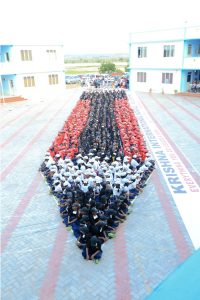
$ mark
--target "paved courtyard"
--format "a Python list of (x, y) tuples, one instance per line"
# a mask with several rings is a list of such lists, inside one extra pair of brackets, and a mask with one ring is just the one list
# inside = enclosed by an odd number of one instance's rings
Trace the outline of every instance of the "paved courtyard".
[[(82, 259), (80, 251), (76, 246), (72, 233), (67, 231), (61, 221), (55, 200), (48, 192), (48, 188), (38, 170), (45, 153), (82, 93), (81, 89), (66, 90), (66, 96), (59, 100), (39, 99), (1, 105), (1, 123), (0, 127), (1, 137), (1, 176), (2, 228), (2, 259), (1, 263), (2, 271), (2, 283), (1, 288), (3, 300), (25, 300), (46, 299), (87, 300), (94, 299), (101, 300), (105, 299), (114, 300), (143, 300), (152, 292), (154, 288), (184, 261), (199, 247), (196, 231), (197, 223), (191, 224), (191, 220), (180, 202), (179, 194), (190, 195), (182, 201), (192, 200), (189, 208), (195, 208), (198, 191), (200, 167), (199, 155), (200, 151), (200, 98), (185, 97), (143, 93), (129, 94), (130, 102), (134, 109), (155, 156), (165, 152), (171, 159), (171, 167), (175, 164), (186, 185), (179, 183), (178, 179), (168, 180), (158, 156), (157, 161), (157, 167), (150, 178), (143, 192), (137, 199), (132, 213), (119, 229), (116, 238), (107, 242), (103, 247), (103, 256), (101, 262), (97, 265)], [(162, 143), (162, 150), (155, 152), (155, 138)], [(181, 172), (185, 168), (185, 173)], [(154, 133), (154, 142), (152, 137)]]

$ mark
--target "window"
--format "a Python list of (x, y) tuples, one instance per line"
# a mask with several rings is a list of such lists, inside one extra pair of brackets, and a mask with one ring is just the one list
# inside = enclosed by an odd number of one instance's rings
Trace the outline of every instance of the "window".
[(164, 47), (164, 51), (163, 56), (166, 57), (174, 57), (175, 51), (175, 46), (173, 45), (165, 45)]
[(192, 54), (192, 45), (190, 44), (188, 44), (187, 53), (188, 56), (191, 56)]
[(190, 84), (191, 80), (191, 72), (188, 72), (187, 75), (187, 82), (189, 82)]
[(26, 76), (28, 77), (24, 77), (24, 87), (34, 87), (35, 85), (35, 81), (34, 76)]
[(138, 58), (147, 57), (147, 47), (138, 47)]
[(56, 53), (56, 50), (46, 50), (47, 54), (48, 54), (49, 60), (52, 60), (50, 61), (55, 60), (57, 59)]
[(52, 85), (58, 84), (58, 75), (54, 74), (52, 74), (48, 76), (49, 78), (49, 84)]
[(12, 80), (10, 80), (10, 87), (13, 88), (14, 88), (14, 81)]
[(137, 72), (137, 82), (146, 82), (146, 72)]
[(21, 50), (21, 60), (24, 61), (32, 61), (32, 51), (30, 50)]
[(172, 84), (173, 82), (173, 73), (162, 73), (162, 83), (167, 84)]
[(197, 51), (197, 56), (200, 56), (200, 44), (198, 45), (197, 46), (197, 50), (196, 53)]
[(10, 57), (8, 52), (6, 52), (6, 61), (10, 62), (8, 61), (10, 61)]

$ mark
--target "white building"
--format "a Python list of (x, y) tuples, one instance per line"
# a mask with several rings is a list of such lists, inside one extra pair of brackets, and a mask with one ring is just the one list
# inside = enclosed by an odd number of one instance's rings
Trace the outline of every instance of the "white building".
[(190, 27), (144, 32), (132, 33), (130, 36), (129, 66), (130, 78), (130, 89), (137, 91), (173, 93), (180, 92), (185, 92), (190, 90), (193, 81), (200, 81), (200, 26), (193, 26), (195, 27)]
[(32, 98), (39, 95), (41, 98), (54, 95), (63, 91), (65, 87), (64, 66), (64, 54), (62, 45), (0, 45), (0, 97), (15, 96), (22, 96), (26, 98)]

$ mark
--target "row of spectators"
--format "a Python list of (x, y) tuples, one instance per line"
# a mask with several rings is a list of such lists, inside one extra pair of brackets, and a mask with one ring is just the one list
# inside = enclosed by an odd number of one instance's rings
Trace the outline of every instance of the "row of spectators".
[(118, 88), (129, 89), (129, 78), (124, 76), (121, 77), (121, 78), (115, 81), (115, 88)]
[(193, 81), (193, 82), (190, 87), (190, 91), (193, 93), (200, 93), (200, 81)]

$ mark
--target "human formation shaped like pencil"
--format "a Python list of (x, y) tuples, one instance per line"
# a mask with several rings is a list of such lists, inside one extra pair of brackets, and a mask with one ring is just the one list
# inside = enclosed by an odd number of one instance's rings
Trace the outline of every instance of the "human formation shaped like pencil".
[(142, 192), (148, 178), (155, 167), (155, 163), (148, 151), (134, 112), (130, 106), (124, 90), (84, 91), (75, 107), (46, 154), (40, 169), (50, 187), (51, 191), (57, 199), (62, 219), (68, 230), (72, 230), (77, 240), (77, 245), (82, 251), (83, 257), (88, 260), (94, 260), (97, 264), (102, 255), (102, 244), (111, 238), (115, 237), (117, 229), (131, 211), (134, 202), (138, 194)]

